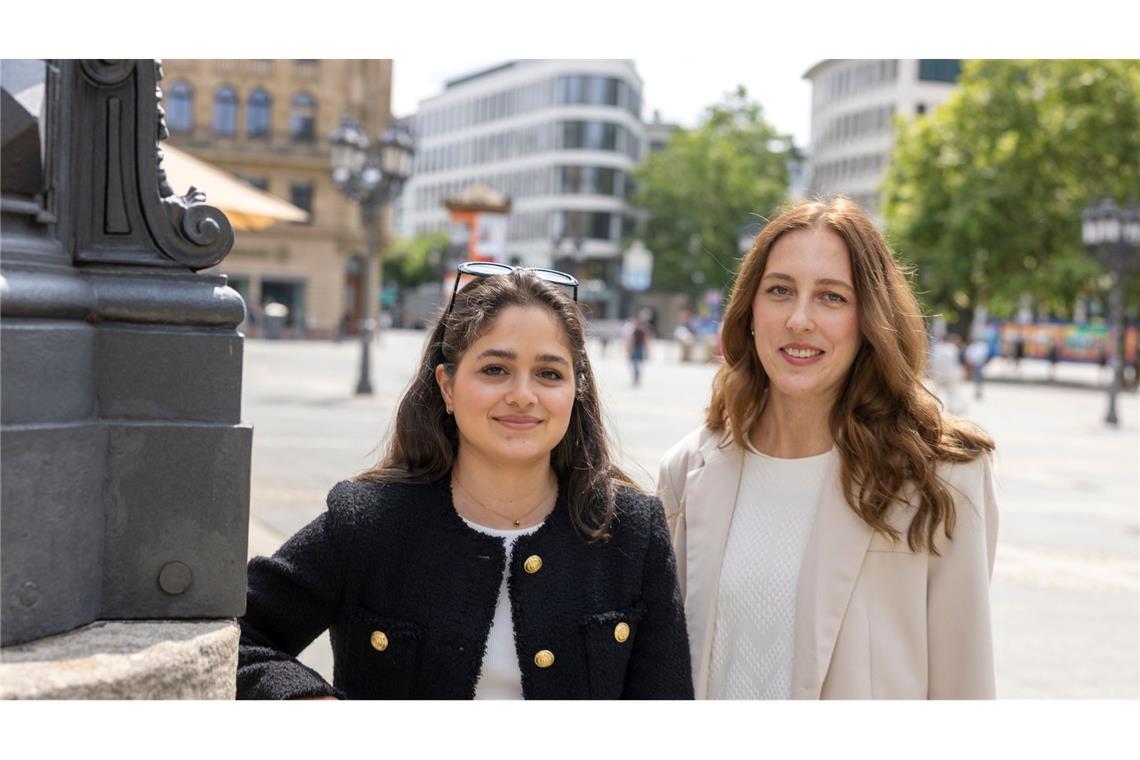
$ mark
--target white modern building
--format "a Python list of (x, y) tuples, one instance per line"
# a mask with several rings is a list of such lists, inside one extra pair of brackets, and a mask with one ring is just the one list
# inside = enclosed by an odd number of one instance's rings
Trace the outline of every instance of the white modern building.
[(415, 172), (404, 193), (402, 229), (413, 234), (448, 229), (450, 218), (443, 201), (472, 185), (484, 185), (511, 198), (506, 251), (507, 264), (554, 267), (574, 272), (583, 283), (579, 299), (592, 305), (594, 315), (602, 319), (617, 316), (622, 237), (635, 232), (638, 216), (629, 199), (633, 190), (631, 171), (645, 151), (645, 128), (641, 119), (642, 82), (631, 60), (516, 60), (447, 82), (443, 92), (421, 102), (415, 118), (417, 145)]
[(840, 194), (848, 195), (865, 208), (876, 222), (880, 224), (880, 185), (884, 177), (893, 145), (892, 119), (897, 113), (906, 117), (920, 116), (946, 100), (954, 90), (960, 73), (960, 61), (955, 59), (828, 59), (815, 64), (803, 76), (812, 82), (811, 158), (807, 186), (808, 196)]
[(680, 130), (680, 125), (675, 123), (662, 122), (659, 111), (654, 111), (652, 120), (645, 124), (645, 130), (647, 154), (665, 149), (672, 134)]

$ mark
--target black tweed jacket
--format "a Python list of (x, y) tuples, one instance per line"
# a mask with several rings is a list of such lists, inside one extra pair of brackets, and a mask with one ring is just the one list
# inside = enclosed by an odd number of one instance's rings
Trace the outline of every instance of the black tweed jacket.
[[(328, 695), (344, 698), (461, 699), (474, 697), (506, 559), (502, 540), (471, 530), (453, 510), (448, 480), (422, 485), (341, 482), (330, 491), (327, 511), (297, 533), (271, 557), (257, 557), (249, 563), (247, 610), (242, 620), (237, 684), (238, 698), (287, 698)], [(523, 693), (526, 698), (691, 699), (693, 695), (688, 642), (674, 559), (660, 500), (622, 488), (612, 540), (589, 543), (572, 528), (563, 488), (553, 512), (536, 532), (516, 540), (508, 581)], [(329, 629), (334, 659), (334, 685), (294, 659), (323, 630)]]

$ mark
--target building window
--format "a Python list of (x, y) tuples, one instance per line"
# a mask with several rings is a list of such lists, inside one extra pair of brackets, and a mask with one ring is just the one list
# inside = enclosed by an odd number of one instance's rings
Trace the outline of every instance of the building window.
[(611, 214), (605, 213), (594, 212), (590, 214), (590, 231), (589, 235), (590, 239), (607, 240), (611, 239)]
[(922, 102), (918, 102), (916, 105), (916, 114), (921, 115), (926, 114), (926, 104)]
[(562, 149), (585, 149), (618, 151), (618, 125), (604, 122), (571, 121), (561, 123), (562, 141)]
[(560, 168), (561, 181), (560, 184), (560, 192), (569, 194), (581, 192), (583, 167), (574, 166), (565, 166)]
[(308, 93), (302, 92), (295, 95), (292, 101), (292, 109), (290, 115), (290, 132), (294, 141), (301, 142), (313, 142), (315, 138), (316, 127), (317, 105), (315, 98)]
[(603, 167), (559, 166), (559, 192), (566, 194), (593, 194), (613, 196), (619, 195), (618, 178), (621, 173), (612, 168)]
[(919, 81), (945, 82), (954, 83), (959, 79), (961, 72), (961, 64), (959, 59), (920, 59), (919, 64)]
[(193, 95), (192, 90), (188, 83), (180, 81), (173, 84), (168, 98), (167, 117), (167, 124), (172, 133), (187, 133), (193, 130)]
[(560, 88), (561, 102), (568, 104), (585, 104), (619, 106), (619, 80), (611, 77), (591, 76), (566, 76), (560, 78)]
[(555, 237), (559, 239), (572, 239), (577, 240), (586, 238), (601, 240), (612, 240), (612, 222), (613, 214), (606, 212), (594, 212), (573, 210), (558, 212), (555, 218)]
[(284, 327), (305, 330), (305, 280), (294, 280), (262, 278), (261, 285), (261, 305), (260, 313), (264, 314), (265, 306), (271, 303), (283, 304), (287, 309)]
[(569, 104), (584, 102), (584, 78), (575, 76), (561, 77), (561, 102)]
[(246, 118), (247, 136), (251, 138), (261, 138), (268, 137), (270, 133), (271, 117), (271, 100), (269, 94), (264, 89), (255, 89), (250, 95), (247, 104), (247, 114)]
[(294, 181), (290, 183), (290, 202), (294, 205), (310, 214), (310, 223), (312, 219), (313, 184), (309, 181)]
[(232, 87), (225, 85), (216, 91), (214, 101), (213, 131), (216, 135), (225, 136), (235, 136), (237, 131), (237, 118), (238, 100), (236, 92)]
[(268, 179), (264, 177), (255, 177), (239, 174), (238, 173), (237, 177), (252, 187), (264, 191), (268, 191)]
[(597, 77), (590, 77), (588, 83), (587, 98), (589, 104), (617, 106), (618, 102), (618, 80), (613, 78)]

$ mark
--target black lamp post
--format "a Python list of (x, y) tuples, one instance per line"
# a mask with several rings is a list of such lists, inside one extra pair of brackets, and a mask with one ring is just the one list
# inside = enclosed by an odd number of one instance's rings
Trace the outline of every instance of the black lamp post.
[[(348, 117), (343, 117), (340, 126), (330, 137), (332, 174), (337, 189), (360, 206), (362, 223), (366, 238), (366, 249), (361, 273), (362, 281), (363, 311), (361, 364), (356, 393), (362, 395), (371, 394), (369, 349), (374, 327), (370, 289), (372, 262), (376, 255), (376, 226), (382, 208), (398, 195), (411, 173), (414, 145), (410, 134), (403, 127), (392, 127), (381, 134), (375, 144), (371, 144), (358, 122)], [(378, 274), (378, 290), (382, 279), (382, 268)]]
[(1110, 197), (1090, 204), (1082, 213), (1082, 240), (1097, 261), (1112, 272), (1114, 281), (1110, 297), (1111, 320), (1114, 332), (1114, 349), (1112, 378), (1109, 388), (1109, 403), (1105, 423), (1119, 425), (1116, 409), (1116, 396), (1122, 384), (1125, 340), (1123, 306), (1125, 281), (1137, 268), (1137, 251), (1140, 246), (1140, 218), (1134, 198), (1126, 208), (1119, 208)]

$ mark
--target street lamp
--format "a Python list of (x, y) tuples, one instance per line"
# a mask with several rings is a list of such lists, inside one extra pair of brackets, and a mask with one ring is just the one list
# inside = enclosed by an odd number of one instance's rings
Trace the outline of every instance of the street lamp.
[[(371, 394), (369, 349), (374, 325), (370, 292), (371, 264), (376, 255), (376, 226), (382, 207), (398, 195), (411, 173), (414, 148), (412, 137), (402, 126), (391, 127), (381, 134), (375, 144), (371, 144), (358, 122), (346, 116), (330, 137), (332, 176), (335, 185), (340, 192), (359, 205), (366, 239), (366, 249), (361, 272), (363, 309), (363, 321), (361, 333), (361, 364), (356, 393), (360, 395)], [(382, 268), (378, 273), (378, 280), (382, 278)]]
[(1112, 378), (1109, 388), (1109, 403), (1105, 423), (1119, 425), (1116, 409), (1116, 396), (1122, 384), (1125, 340), (1123, 305), (1125, 281), (1137, 267), (1137, 251), (1140, 246), (1140, 218), (1134, 198), (1126, 208), (1119, 208), (1111, 198), (1106, 198), (1092, 203), (1082, 212), (1082, 241), (1096, 260), (1113, 273), (1114, 282), (1110, 297), (1111, 320), (1115, 334)]

